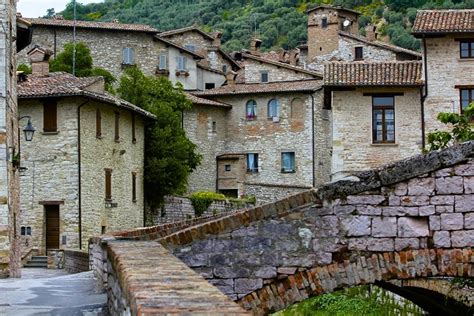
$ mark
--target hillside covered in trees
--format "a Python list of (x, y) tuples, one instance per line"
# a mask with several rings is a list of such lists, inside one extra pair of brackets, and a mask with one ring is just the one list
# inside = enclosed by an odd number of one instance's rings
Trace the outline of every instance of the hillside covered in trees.
[[(342, 6), (360, 11), (362, 15), (359, 21), (361, 27), (360, 32), (364, 35), (364, 26), (368, 23), (376, 24), (382, 36), (386, 36), (392, 43), (408, 49), (419, 50), (421, 44), (410, 33), (411, 26), (415, 18), (417, 9), (452, 8), (474, 8), (474, 0), (105, 0), (101, 3), (83, 5), (77, 0), (77, 18), (83, 20), (96, 20), (109, 21), (115, 18), (124, 23), (145, 23), (164, 31), (187, 26), (194, 24), (201, 25), (205, 31), (213, 31), (218, 30), (223, 32), (224, 48), (231, 51), (248, 47), (251, 38), (256, 34), (263, 40), (263, 49), (269, 49), (281, 47), (293, 48), (306, 41), (306, 10), (322, 3)], [(73, 15), (72, 1), (61, 14), (68, 19), (72, 19)], [(49, 9), (46, 16), (50, 17), (54, 14), (54, 10)]]

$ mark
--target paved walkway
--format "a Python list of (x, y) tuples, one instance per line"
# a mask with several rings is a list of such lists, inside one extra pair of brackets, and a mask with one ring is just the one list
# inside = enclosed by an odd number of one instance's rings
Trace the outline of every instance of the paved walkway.
[(68, 274), (62, 270), (34, 269), (22, 269), (22, 279), (0, 279), (0, 316), (13, 315), (17, 316), (30, 315), (85, 315), (89, 316), (96, 315), (107, 315), (105, 306), (107, 299), (106, 294), (97, 294), (95, 290), (95, 282), (91, 271), (77, 274)]

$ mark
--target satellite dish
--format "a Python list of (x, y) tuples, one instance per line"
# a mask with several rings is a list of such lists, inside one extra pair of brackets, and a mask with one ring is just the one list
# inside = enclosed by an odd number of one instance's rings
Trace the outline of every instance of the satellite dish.
[(349, 27), (351, 25), (351, 21), (347, 19), (343, 21), (343, 26), (345, 27)]

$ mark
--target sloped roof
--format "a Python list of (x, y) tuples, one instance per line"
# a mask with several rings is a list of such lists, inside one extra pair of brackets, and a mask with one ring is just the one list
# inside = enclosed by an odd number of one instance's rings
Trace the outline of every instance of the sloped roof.
[(28, 75), (27, 80), (18, 83), (17, 95), (19, 99), (51, 98), (58, 97), (65, 97), (80, 96), (87, 97), (113, 105), (128, 109), (147, 117), (155, 118), (155, 115), (136, 106), (126, 101), (106, 92), (96, 92), (88, 90), (88, 87), (104, 79), (101, 77), (76, 77), (64, 72), (51, 73), (47, 76)]
[(467, 9), (463, 10), (421, 10), (417, 12), (417, 15), (414, 23), (412, 32), (416, 35), (425, 34), (463, 33), (470, 33), (474, 32), (474, 9)]
[(403, 53), (411, 55), (417, 58), (417, 59), (421, 59), (422, 58), (422, 54), (418, 52), (407, 49), (391, 44), (375, 40), (376, 41), (371, 41), (366, 38), (366, 37), (349, 33), (342, 31), (337, 32), (342, 36), (361, 42), (365, 44), (374, 46), (393, 51), (397, 53)]
[(199, 33), (205, 37), (211, 40), (214, 40), (214, 37), (206, 32), (203, 31), (196, 26), (192, 25), (194, 26), (190, 26), (182, 28), (175, 29), (167, 31), (160, 33), (161, 36), (166, 37), (184, 33), (192, 31), (198, 32)]
[(421, 78), (422, 72), (422, 63), (417, 61), (400, 61), (396, 62), (337, 62), (326, 64), (324, 71), (324, 85), (327, 86), (418, 86), (424, 84)]
[(205, 57), (184, 47), (173, 42), (169, 40), (162, 37), (161, 34), (157, 34), (159, 35), (155, 35), (154, 39), (162, 42), (169, 46), (173, 46), (174, 47), (181, 51), (185, 52), (199, 59), (204, 59)]
[(307, 10), (306, 13), (309, 13), (316, 10), (321, 9), (333, 9), (339, 11), (343, 11), (358, 15), (361, 15), (361, 13), (357, 11), (349, 9), (339, 6), (334, 6), (321, 4), (313, 8)]
[[(84, 21), (76, 20), (75, 24), (76, 28), (95, 29), (111, 30), (120, 31), (140, 32), (151, 33), (158, 33), (158, 30), (148, 25), (140, 24), (128, 24), (116, 22), (106, 22)], [(64, 27), (71, 28), (75, 25), (73, 20), (59, 19), (30, 18), (22, 18), (34, 26), (36, 25), (56, 27)]]
[(204, 105), (221, 107), (228, 108), (232, 108), (232, 106), (228, 104), (223, 103), (212, 100), (210, 100), (203, 98), (197, 96), (190, 93), (185, 93), (187, 98), (194, 104), (197, 105)]
[(322, 86), (322, 80), (308, 79), (310, 80), (302, 80), (288, 81), (264, 83), (254, 83), (227, 85), (201, 92), (195, 92), (194, 95), (204, 97), (209, 96), (232, 95), (246, 94), (269, 93), (292, 92), (313, 92), (319, 90)]
[(298, 72), (304, 73), (320, 79), (322, 78), (322, 74), (314, 71), (308, 70), (298, 66), (294, 66), (289, 64), (276, 61), (262, 57), (258, 56), (248, 53), (243, 52), (242, 54), (242, 58), (247, 58), (255, 60), (264, 63), (270, 64), (275, 66), (292, 70)]

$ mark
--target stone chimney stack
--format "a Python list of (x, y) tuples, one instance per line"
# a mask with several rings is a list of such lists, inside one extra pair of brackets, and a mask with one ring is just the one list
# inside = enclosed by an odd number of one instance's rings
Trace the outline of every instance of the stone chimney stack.
[(64, 19), (63, 15), (57, 14), (53, 16), (53, 19), (58, 20), (64, 20)]
[(228, 73), (226, 75), (227, 85), (230, 87), (235, 88), (236, 82), (237, 73), (233, 71), (228, 71)]
[(221, 41), (223, 33), (221, 32), (216, 32), (214, 35), (213, 46), (218, 47), (222, 46), (221, 45)]
[(27, 54), (30, 60), (32, 68), (32, 75), (43, 76), (48, 76), (49, 74), (49, 59), (52, 54), (53, 54), (52, 51), (38, 47), (36, 47), (31, 50)]
[(370, 41), (375, 41), (377, 39), (376, 26), (372, 25), (373, 24), (368, 24), (365, 28), (366, 34), (366, 38)]
[(289, 61), (290, 65), (297, 66), (298, 66), (299, 62), (300, 54), (299, 50), (295, 49), (293, 50), (291, 50), (289, 54)]
[(256, 38), (253, 38), (251, 42), (251, 53), (256, 55), (260, 55), (260, 49), (262, 42), (260, 39)]

